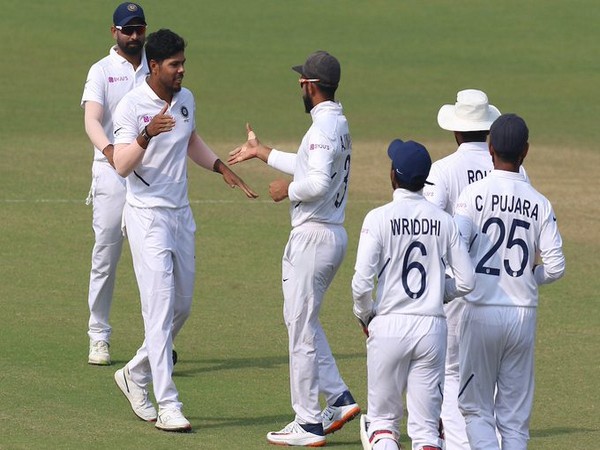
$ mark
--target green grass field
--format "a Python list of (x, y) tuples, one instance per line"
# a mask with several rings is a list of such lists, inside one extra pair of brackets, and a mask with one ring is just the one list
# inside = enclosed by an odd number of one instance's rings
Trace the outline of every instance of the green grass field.
[[(596, 53), (600, 8), (595, 0), (546, 0), (489, 2), (402, 1), (173, 1), (143, 1), (151, 31), (167, 26), (188, 40), (186, 84), (197, 95), (199, 132), (222, 157), (245, 137), (244, 122), (250, 121), (264, 142), (293, 151), (310, 122), (302, 107), (296, 76), (289, 68), (317, 49), (327, 49), (340, 58), (343, 70), (339, 98), (344, 105), (355, 140), (347, 217), (349, 253), (327, 297), (321, 317), (342, 374), (360, 403), (366, 408), (365, 342), (352, 314), (350, 287), (359, 229), (366, 211), (390, 199), (386, 147), (397, 136), (423, 141), (436, 159), (454, 150), (453, 137), (437, 127), (436, 114), (442, 103), (453, 103), (458, 89), (482, 88), (503, 112), (519, 112), (529, 123), (531, 148), (525, 164), (534, 185), (552, 201), (558, 215), (567, 259), (567, 275), (558, 283), (541, 289), (536, 356), (536, 392), (529, 449), (597, 448), (600, 437), (599, 415), (600, 289), (597, 272), (600, 243), (597, 169), (600, 165), (598, 88), (600, 64)], [(190, 196), (198, 225), (197, 286), (193, 313), (176, 343), (181, 358), (174, 375), (194, 434), (167, 434), (135, 419), (113, 382), (112, 374), (132, 357), (143, 338), (139, 301), (127, 246), (122, 257), (112, 313), (112, 368), (87, 366), (87, 287), (92, 243), (91, 208), (84, 205), (90, 182), (91, 148), (85, 135), (79, 102), (88, 67), (106, 53), (112, 44), (109, 28), (116, 2), (35, 1), (28, 3), (4, 0), (0, 17), (3, 61), (0, 77), (0, 159), (0, 449), (136, 449), (141, 448), (266, 449), (265, 432), (282, 427), (294, 416), (289, 403), (286, 332), (281, 315), (280, 260), (290, 227), (287, 205), (270, 203), (266, 186), (277, 173), (253, 161), (236, 169), (262, 196), (254, 202), (229, 189), (215, 175), (190, 166)], [(328, 446), (340, 449), (360, 449), (357, 420), (328, 439)]]

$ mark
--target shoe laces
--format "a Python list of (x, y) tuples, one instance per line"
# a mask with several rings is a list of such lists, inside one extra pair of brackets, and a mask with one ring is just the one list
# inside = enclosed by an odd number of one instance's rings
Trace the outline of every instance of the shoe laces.
[(338, 409), (338, 407), (328, 405), (322, 412), (322, 417), (327, 420), (332, 420), (334, 417)]
[(296, 421), (292, 421), (281, 430), (281, 433), (295, 433), (304, 432), (304, 430)]
[(104, 341), (97, 341), (92, 344), (92, 348), (96, 351), (101, 352), (107, 352), (109, 347), (108, 343)]
[(169, 421), (176, 419), (179, 419), (182, 414), (178, 411), (174, 409), (166, 409), (168, 410), (163, 410), (159, 412), (159, 416), (160, 420), (164, 422)]

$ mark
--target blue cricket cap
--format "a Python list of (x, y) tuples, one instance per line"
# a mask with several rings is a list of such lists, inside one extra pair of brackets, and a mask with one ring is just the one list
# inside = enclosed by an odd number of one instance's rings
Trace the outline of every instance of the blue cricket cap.
[(396, 180), (400, 183), (407, 185), (432, 184), (426, 181), (429, 174), (432, 163), (431, 158), (426, 148), (421, 144), (412, 140), (408, 141), (403, 141), (399, 139), (394, 139), (388, 147), (388, 155), (392, 161), (392, 167), (395, 173)]
[(490, 142), (495, 150), (500, 154), (515, 155), (519, 155), (524, 149), (528, 141), (529, 135), (529, 131), (524, 119), (517, 115), (512, 114), (503, 114), (494, 121), (490, 128)]
[(146, 24), (144, 12), (141, 6), (135, 3), (130, 2), (126, 2), (119, 5), (114, 12), (113, 17), (113, 24), (116, 26), (123, 26), (127, 25), (130, 21), (137, 18), (142, 20), (144, 25)]

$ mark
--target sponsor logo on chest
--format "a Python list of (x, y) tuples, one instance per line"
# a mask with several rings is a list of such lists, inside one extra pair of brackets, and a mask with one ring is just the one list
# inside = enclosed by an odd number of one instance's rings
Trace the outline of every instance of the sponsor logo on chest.
[(124, 82), (129, 81), (129, 77), (127, 75), (123, 75), (121, 76), (108, 76), (108, 81), (109, 83), (113, 83)]

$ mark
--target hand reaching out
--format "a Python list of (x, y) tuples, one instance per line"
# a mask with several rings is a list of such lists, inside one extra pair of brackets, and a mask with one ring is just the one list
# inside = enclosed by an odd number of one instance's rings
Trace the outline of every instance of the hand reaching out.
[(246, 143), (236, 148), (229, 153), (229, 157), (226, 163), (231, 165), (257, 157), (265, 162), (267, 162), (271, 148), (262, 145), (249, 123), (246, 124), (247, 138)]
[(221, 173), (224, 181), (226, 183), (232, 188), (238, 187), (245, 193), (247, 197), (253, 199), (258, 197), (259, 195), (255, 192), (236, 174), (228, 167), (219, 160), (217, 160), (218, 168), (217, 166), (217, 171)]

